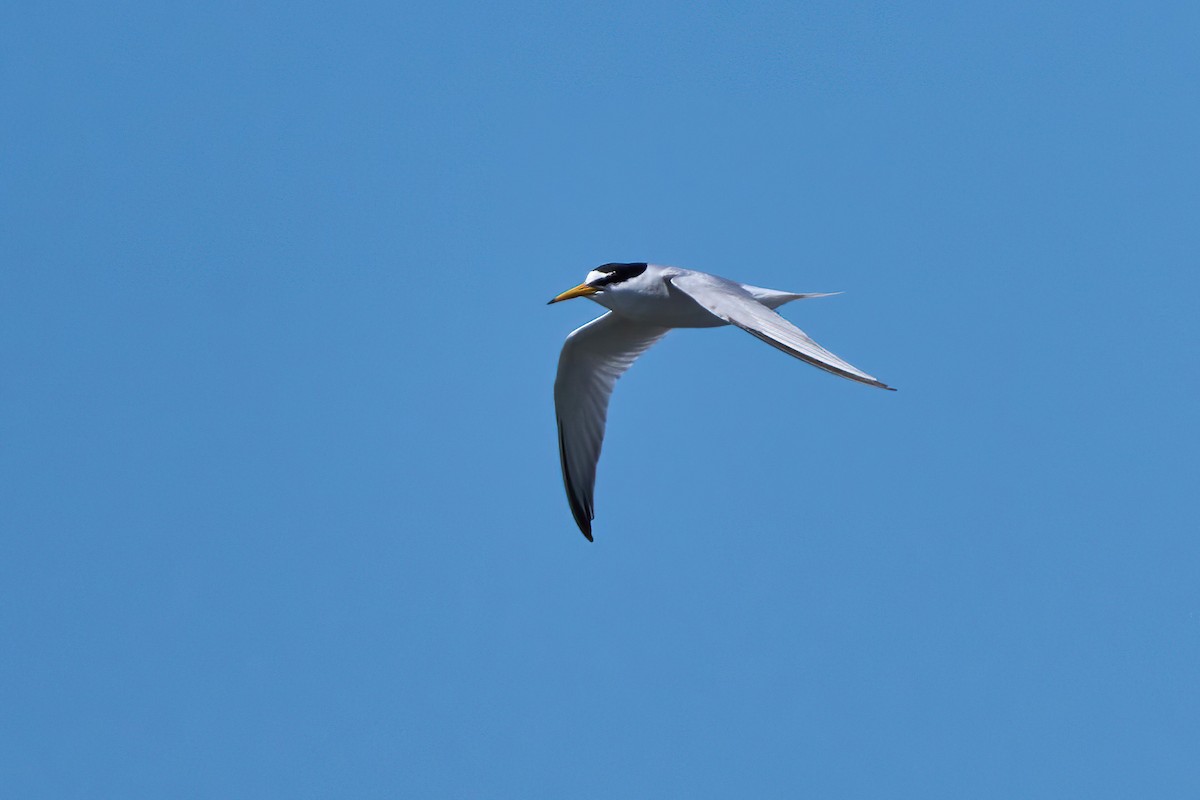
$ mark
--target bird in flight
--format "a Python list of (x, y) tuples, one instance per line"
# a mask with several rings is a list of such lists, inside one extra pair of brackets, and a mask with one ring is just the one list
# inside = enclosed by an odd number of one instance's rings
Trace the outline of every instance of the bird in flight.
[(593, 499), (596, 470), (604, 435), (608, 405), (615, 383), (634, 361), (672, 328), (699, 328), (735, 325), (781, 351), (841, 377), (887, 390), (895, 390), (826, 350), (774, 310), (792, 300), (829, 296), (821, 293), (798, 294), (742, 284), (711, 274), (681, 268), (643, 263), (608, 263), (591, 270), (583, 283), (551, 299), (550, 304), (585, 296), (609, 311), (572, 332), (566, 339), (560, 356), (554, 390), (561, 464), (566, 492), (573, 516), (584, 536), (592, 542)]

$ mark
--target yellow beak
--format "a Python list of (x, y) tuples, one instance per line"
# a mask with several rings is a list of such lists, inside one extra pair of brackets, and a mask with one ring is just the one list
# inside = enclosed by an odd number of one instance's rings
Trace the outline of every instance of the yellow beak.
[(598, 289), (585, 283), (579, 285), (560, 294), (550, 300), (548, 304), (552, 304), (558, 302), (575, 298), (588, 296), (597, 293)]

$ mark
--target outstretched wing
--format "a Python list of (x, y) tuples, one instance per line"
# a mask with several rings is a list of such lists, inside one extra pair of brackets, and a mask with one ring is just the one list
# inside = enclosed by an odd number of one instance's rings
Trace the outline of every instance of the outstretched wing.
[(671, 286), (684, 293), (720, 319), (737, 326), (784, 352), (841, 377), (890, 390), (890, 387), (838, 357), (818, 344), (797, 327), (755, 298), (738, 284), (705, 273), (690, 272), (669, 278)]
[(670, 329), (635, 322), (609, 312), (572, 332), (565, 341), (560, 357), (554, 391), (562, 470), (567, 496), (576, 522), (587, 539), (592, 541), (593, 498), (596, 468), (602, 446), (609, 400), (616, 381), (642, 353)]

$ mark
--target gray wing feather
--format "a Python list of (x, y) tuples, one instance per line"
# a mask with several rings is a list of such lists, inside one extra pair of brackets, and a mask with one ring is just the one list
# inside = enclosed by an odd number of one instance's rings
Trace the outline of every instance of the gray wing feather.
[(687, 272), (670, 277), (670, 283), (720, 319), (737, 326), (776, 348), (817, 367), (844, 378), (885, 389), (893, 389), (820, 346), (800, 329), (759, 301), (740, 285), (706, 273)]
[(591, 521), (594, 517), (593, 500), (596, 469), (603, 441), (608, 405), (616, 381), (640, 355), (670, 329), (635, 322), (609, 312), (572, 332), (565, 341), (560, 357), (554, 391), (563, 479), (573, 516), (586, 538), (592, 540)]

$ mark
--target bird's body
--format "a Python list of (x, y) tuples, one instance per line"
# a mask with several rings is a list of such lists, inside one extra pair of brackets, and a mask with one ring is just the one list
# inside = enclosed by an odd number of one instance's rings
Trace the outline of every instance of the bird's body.
[(744, 290), (755, 299), (773, 309), (791, 300), (822, 295), (802, 295), (736, 283), (716, 276), (676, 267), (664, 267), (649, 264), (644, 272), (623, 282), (612, 284), (590, 298), (597, 303), (627, 319), (672, 328), (699, 328), (724, 326), (730, 324), (703, 307), (693, 296), (675, 288), (670, 278), (693, 276)]
[(551, 302), (586, 296), (610, 311), (571, 333), (564, 344), (554, 387), (563, 477), (572, 512), (582, 532), (591, 541), (592, 502), (596, 468), (603, 439), (608, 402), (617, 378), (647, 349), (672, 328), (699, 328), (735, 325), (779, 349), (836, 375), (881, 388), (891, 388), (827, 351), (773, 310), (792, 300), (828, 296), (824, 294), (798, 294), (742, 284), (703, 272), (645, 263), (606, 264), (589, 273), (584, 283), (554, 298)]

